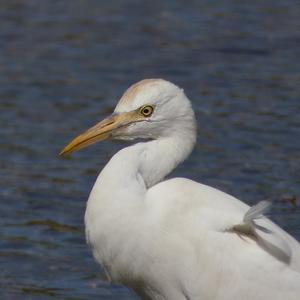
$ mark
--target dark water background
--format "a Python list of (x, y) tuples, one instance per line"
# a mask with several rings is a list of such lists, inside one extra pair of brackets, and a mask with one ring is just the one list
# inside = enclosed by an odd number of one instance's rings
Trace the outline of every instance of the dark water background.
[(183, 87), (192, 101), (197, 114), (199, 130), (198, 144), (190, 159), (176, 170), (174, 174), (191, 178), (224, 190), (251, 204), (263, 199), (272, 199), (274, 203), (272, 218), (300, 240), (300, 209), (287, 202), (285, 198), (300, 197), (300, 4), (298, 0), (232, 1), (80, 1), (40, 1), (36, 0), (14, 1), (0, 1), (0, 158), (0, 299), (135, 299), (126, 288), (105, 284), (101, 270), (94, 262), (84, 240), (83, 219), (86, 199), (98, 173), (108, 160), (124, 143), (104, 142), (67, 158), (59, 158), (57, 154), (70, 139), (111, 112), (124, 89), (141, 78), (160, 77), (168, 79)]

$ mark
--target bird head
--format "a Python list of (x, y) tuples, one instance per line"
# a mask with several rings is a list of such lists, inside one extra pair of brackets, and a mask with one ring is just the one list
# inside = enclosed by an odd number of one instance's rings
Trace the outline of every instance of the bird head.
[(136, 83), (127, 89), (121, 98), (112, 114), (91, 128), (81, 134), (74, 139), (61, 151), (61, 155), (67, 154), (79, 150), (96, 142), (106, 139), (121, 139), (130, 140), (138, 138), (152, 139), (156, 139), (169, 136), (179, 132), (184, 128), (195, 132), (195, 120), (193, 111), (190, 102), (185, 95), (182, 89), (168, 81), (161, 79), (146, 79)]

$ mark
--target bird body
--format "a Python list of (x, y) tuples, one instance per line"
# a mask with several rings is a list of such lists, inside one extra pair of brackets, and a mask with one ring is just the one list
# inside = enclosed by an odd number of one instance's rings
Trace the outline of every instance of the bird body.
[(182, 90), (167, 81), (158, 79), (141, 81), (127, 90), (116, 107), (114, 114), (75, 139), (62, 152), (68, 153), (105, 138), (146, 138), (147, 142), (142, 142), (123, 149), (114, 155), (99, 175), (88, 200), (85, 216), (86, 236), (95, 258), (102, 266), (111, 281), (125, 284), (134, 290), (143, 300), (236, 300), (240, 299), (273, 300), (300, 300), (300, 245), (296, 240), (263, 215), (266, 205), (263, 203), (251, 208), (239, 200), (214, 188), (183, 178), (176, 178), (163, 181), (164, 177), (189, 155), (193, 148), (196, 140), (196, 128), (194, 114), (189, 101)]

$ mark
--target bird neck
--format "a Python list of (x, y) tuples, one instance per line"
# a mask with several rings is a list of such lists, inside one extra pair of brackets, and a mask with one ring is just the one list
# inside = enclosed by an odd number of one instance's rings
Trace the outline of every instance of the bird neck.
[(107, 189), (104, 187), (110, 187), (110, 192), (114, 190), (118, 191), (132, 189), (141, 191), (149, 188), (159, 182), (175, 168), (180, 163), (186, 159), (193, 149), (196, 139), (196, 135), (195, 122), (188, 122), (183, 126), (172, 131), (172, 133), (147, 142), (142, 142), (125, 148), (116, 153), (99, 175), (97, 180), (99, 184), (94, 185), (98, 188), (101, 186), (102, 193)]
[[(175, 136), (167, 137), (148, 142), (142, 145), (143, 150), (140, 154), (140, 163), (138, 167), (138, 171), (144, 181), (147, 188), (152, 186), (159, 182), (174, 169), (175, 169), (178, 164), (185, 160), (192, 150), (194, 146), (194, 139), (187, 139), (186, 137), (177, 135)], [(141, 145), (137, 144), (137, 148)]]

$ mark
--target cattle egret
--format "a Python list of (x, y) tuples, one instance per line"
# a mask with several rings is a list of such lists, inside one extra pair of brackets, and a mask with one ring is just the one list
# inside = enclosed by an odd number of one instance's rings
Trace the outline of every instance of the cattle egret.
[(263, 201), (252, 207), (221, 191), (185, 178), (175, 178), (164, 181), (164, 177), (169, 173), (190, 154), (196, 141), (196, 125), (194, 113), (190, 102), (182, 89), (167, 81), (160, 79), (145, 79), (131, 86), (124, 94), (111, 115), (70, 142), (60, 154), (67, 154), (104, 139), (121, 139), (130, 140), (138, 138), (145, 140), (125, 148), (115, 154), (100, 173), (88, 199), (85, 217), (86, 237), (95, 258), (112, 282), (121, 283), (133, 289), (142, 299), (155, 300), (300, 300), (300, 245), (295, 239), (263, 215), (269, 204)]

